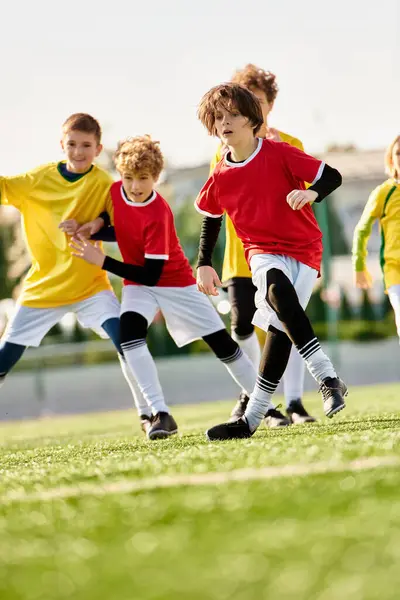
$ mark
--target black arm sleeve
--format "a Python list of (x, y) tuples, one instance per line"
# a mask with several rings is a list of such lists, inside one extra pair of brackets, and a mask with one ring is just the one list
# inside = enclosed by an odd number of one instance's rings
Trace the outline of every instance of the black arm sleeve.
[(105, 211), (99, 215), (99, 218), (102, 218), (104, 222), (104, 227), (109, 227), (111, 223), (110, 217), (108, 213)]
[(155, 286), (158, 282), (161, 276), (164, 265), (166, 261), (162, 259), (154, 259), (146, 258), (144, 266), (140, 266), (124, 263), (108, 256), (106, 256), (103, 264), (102, 269), (129, 280), (136, 283), (148, 286)]
[(325, 164), (324, 168), (322, 172), (321, 176), (317, 182), (309, 187), (308, 189), (317, 192), (318, 196), (315, 202), (321, 202), (324, 198), (330, 194), (342, 184), (342, 177), (339, 171)]
[(197, 267), (204, 266), (212, 266), (212, 256), (219, 234), (222, 222), (222, 217), (215, 218), (207, 216), (203, 218), (200, 237), (198, 258)]
[(116, 237), (115, 230), (113, 226), (105, 226), (100, 229), (97, 233), (92, 235), (90, 239), (95, 240), (110, 242), (117, 242)]

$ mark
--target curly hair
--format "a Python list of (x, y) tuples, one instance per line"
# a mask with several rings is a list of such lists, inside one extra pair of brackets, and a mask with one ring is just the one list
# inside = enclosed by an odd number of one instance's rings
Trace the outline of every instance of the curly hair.
[(397, 135), (396, 137), (386, 150), (385, 159), (385, 172), (391, 177), (395, 178), (399, 178), (400, 174), (396, 169), (393, 162), (393, 151), (396, 144), (400, 142), (400, 135)]
[(102, 131), (99, 122), (95, 118), (90, 115), (86, 113), (75, 113), (70, 115), (63, 124), (62, 129), (63, 133), (66, 134), (70, 131), (78, 131), (90, 134), (94, 134), (98, 145), (100, 144), (102, 135)]
[(211, 88), (202, 98), (199, 105), (197, 114), (199, 119), (208, 131), (210, 135), (216, 136), (215, 116), (218, 111), (222, 107), (229, 111), (236, 108), (241, 115), (247, 118), (255, 134), (257, 133), (264, 122), (260, 103), (257, 97), (248, 89), (240, 85), (233, 83), (226, 83)]
[(236, 71), (231, 80), (232, 82), (243, 86), (249, 89), (258, 89), (264, 92), (266, 95), (268, 103), (271, 104), (275, 101), (279, 88), (276, 82), (276, 76), (271, 72), (259, 68), (253, 64), (249, 63), (242, 69)]
[(158, 141), (153, 141), (149, 135), (145, 135), (128, 138), (120, 142), (114, 156), (114, 162), (117, 170), (121, 173), (127, 173), (136, 175), (141, 174), (149, 174), (157, 181), (163, 168), (164, 164), (164, 159)]

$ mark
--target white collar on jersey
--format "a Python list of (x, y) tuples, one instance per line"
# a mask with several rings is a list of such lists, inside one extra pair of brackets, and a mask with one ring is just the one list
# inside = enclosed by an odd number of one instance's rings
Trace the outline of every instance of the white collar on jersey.
[(126, 194), (122, 185), (121, 186), (120, 188), (121, 192), (121, 196), (125, 203), (132, 207), (136, 207), (138, 208), (147, 206), (155, 200), (157, 196), (157, 194), (153, 189), (153, 192), (149, 199), (144, 202), (134, 202), (127, 198)]
[(261, 138), (257, 138), (258, 140), (258, 144), (256, 148), (253, 152), (245, 161), (237, 163), (229, 161), (228, 157), (229, 153), (229, 151), (225, 154), (224, 158), (225, 164), (226, 164), (231, 167), (243, 167), (247, 165), (250, 161), (254, 159), (261, 149), (263, 141), (263, 139)]

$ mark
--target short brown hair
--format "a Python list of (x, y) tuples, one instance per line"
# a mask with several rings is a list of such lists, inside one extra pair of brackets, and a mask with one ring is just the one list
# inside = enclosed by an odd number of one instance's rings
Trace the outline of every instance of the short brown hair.
[(98, 144), (102, 143), (101, 142), (102, 132), (99, 122), (95, 118), (88, 114), (84, 113), (75, 113), (68, 117), (64, 123), (63, 122), (62, 130), (64, 134), (68, 133), (70, 131), (78, 131), (94, 135)]
[(210, 135), (217, 135), (215, 124), (215, 114), (222, 106), (227, 110), (237, 109), (241, 115), (247, 118), (256, 134), (264, 122), (260, 103), (257, 97), (249, 90), (241, 85), (233, 83), (226, 83), (214, 87), (205, 94), (201, 100), (198, 109), (198, 117), (208, 131)]
[(400, 135), (398, 135), (389, 146), (386, 151), (385, 158), (385, 171), (389, 176), (397, 179), (400, 175), (397, 171), (393, 163), (393, 150), (396, 143), (400, 143)]
[(271, 104), (275, 101), (279, 88), (276, 82), (276, 76), (271, 72), (259, 68), (253, 64), (249, 63), (242, 69), (236, 71), (231, 80), (232, 82), (243, 86), (249, 89), (257, 89), (263, 91), (266, 95), (268, 103)]
[(128, 138), (120, 142), (114, 157), (115, 166), (120, 173), (140, 174), (144, 173), (149, 174), (157, 181), (163, 168), (164, 164), (164, 159), (158, 141), (153, 141), (149, 135)]

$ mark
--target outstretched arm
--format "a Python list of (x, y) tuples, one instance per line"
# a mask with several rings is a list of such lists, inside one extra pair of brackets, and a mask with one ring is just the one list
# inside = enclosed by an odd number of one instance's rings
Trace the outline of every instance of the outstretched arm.
[(156, 259), (146, 258), (144, 266), (133, 265), (122, 262), (105, 255), (96, 242), (94, 245), (83, 238), (75, 238), (71, 241), (70, 245), (73, 255), (83, 259), (90, 263), (98, 266), (105, 270), (135, 283), (148, 286), (156, 286), (161, 276), (164, 265), (166, 261), (162, 259)]

